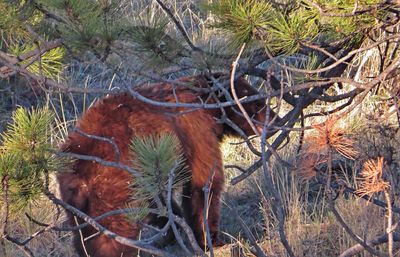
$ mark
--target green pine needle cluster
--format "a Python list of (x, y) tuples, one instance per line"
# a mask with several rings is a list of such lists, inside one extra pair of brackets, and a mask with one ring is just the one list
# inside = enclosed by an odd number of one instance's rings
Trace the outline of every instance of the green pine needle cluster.
[(266, 36), (264, 40), (266, 47), (270, 49), (274, 53), (295, 54), (301, 47), (300, 43), (303, 41), (312, 41), (318, 33), (318, 28), (315, 20), (316, 18), (313, 13), (306, 12), (303, 10), (298, 10), (287, 15), (276, 11), (274, 16), (271, 20), (268, 25)]
[[(385, 11), (382, 9), (371, 10), (370, 12), (364, 14), (347, 17), (341, 17), (340, 14), (351, 14), (354, 10), (356, 3), (358, 7), (357, 10), (360, 10), (372, 5), (377, 4), (382, 1), (376, 0), (365, 0), (361, 1), (349, 0), (321, 0), (317, 3), (324, 8), (337, 15), (332, 17), (326, 16), (320, 16), (319, 18), (320, 28), (322, 32), (324, 32), (327, 37), (333, 39), (331, 40), (336, 40), (353, 34), (357, 34), (361, 28), (365, 28), (374, 25), (376, 22), (376, 18), (385, 16)], [(313, 10), (317, 13), (319, 11)]]
[(233, 35), (233, 44), (238, 46), (244, 43), (248, 43), (253, 39), (257, 38), (258, 34), (263, 32), (271, 17), (270, 15), (272, 8), (268, 2), (261, 0), (220, 0), (205, 7), (213, 12), (219, 19), (214, 24), (215, 27), (231, 32)]
[[(56, 79), (58, 77), (62, 70), (63, 65), (62, 61), (64, 57), (65, 53), (65, 49), (62, 47), (58, 47), (45, 52), (39, 59), (36, 55), (31, 58), (21, 62), (21, 66), (28, 65), (27, 70), (38, 75), (44, 76), (44, 77)], [(9, 52), (17, 56), (26, 53), (31, 52), (39, 47), (35, 44), (25, 44), (21, 46), (19, 45), (15, 45), (10, 47)], [(30, 60), (34, 57), (34, 61)]]
[(121, 16), (121, 12), (119, 11), (120, 1), (113, 0), (111, 1), (103, 1), (89, 0), (85, 1), (77, 0), (40, 0), (36, 1), (46, 9), (51, 11), (61, 18), (63, 21), (57, 24), (57, 31), (64, 40), (64, 43), (75, 49), (89, 49), (99, 53), (109, 48), (111, 43), (118, 38), (125, 29), (127, 21)]
[(357, 33), (361, 34), (360, 28), (366, 28), (375, 25), (376, 21), (375, 17), (383, 17), (384, 11), (379, 9), (360, 15), (355, 15), (351, 17), (342, 17), (334, 15), (348, 14), (353, 12), (355, 5), (359, 10), (380, 2), (377, 0), (368, 0), (358, 1), (356, 6), (354, 0), (319, 0), (318, 4), (330, 14), (334, 14), (333, 16), (327, 15), (322, 16), (316, 7), (303, 2), (288, 4), (288, 8), (282, 8), (283, 5), (273, 6), (266, 1), (256, 0), (222, 0), (211, 4), (206, 7), (216, 16), (216, 21), (213, 26), (231, 34), (234, 42), (237, 45), (254, 41), (260, 41), (267, 48), (276, 55), (290, 55), (298, 52), (302, 46), (301, 42), (309, 43), (313, 42), (317, 44), (318, 38), (322, 38), (333, 41), (352, 35), (357, 38)]
[(135, 22), (137, 24), (127, 30), (127, 39), (135, 44), (135, 51), (146, 56), (145, 60), (148, 67), (154, 68), (154, 66), (159, 66), (163, 64), (168, 65), (177, 57), (180, 51), (182, 51), (183, 47), (167, 33), (167, 27), (169, 23), (168, 19), (163, 14), (153, 15), (145, 13), (138, 17)]
[(30, 34), (27, 29), (27, 25), (34, 26), (38, 24), (43, 18), (42, 14), (29, 8), (25, 8), (25, 1), (7, 1), (1, 0), (0, 3), (0, 48), (6, 48), (14, 44), (19, 44), (26, 41), (32, 42), (33, 40)]
[(178, 138), (174, 134), (165, 133), (167, 134), (153, 135), (142, 138), (136, 137), (132, 139), (131, 147), (131, 151), (133, 158), (133, 164), (136, 169), (140, 171), (141, 176), (133, 179), (132, 192), (133, 190), (132, 200), (140, 205), (140, 212), (135, 212), (132, 218), (136, 219), (145, 217), (148, 214), (146, 210), (150, 203), (156, 196), (165, 195), (168, 189), (168, 181), (169, 175), (173, 169), (175, 174), (173, 188), (181, 186), (186, 181), (189, 179), (188, 174), (184, 165), (185, 160), (183, 154)]
[(50, 130), (53, 117), (52, 113), (46, 108), (27, 110), (19, 107), (13, 115), (13, 120), (9, 125), (7, 131), (1, 135), (0, 158), (0, 177), (3, 184), (0, 190), (2, 196), (0, 199), (1, 204), (4, 204), (5, 188), (4, 184), (7, 180), (8, 188), (8, 201), (11, 214), (16, 214), (25, 209), (29, 204), (33, 204), (39, 200), (47, 185), (46, 178), (49, 172), (59, 170), (66, 162), (53, 154), (50, 139)]

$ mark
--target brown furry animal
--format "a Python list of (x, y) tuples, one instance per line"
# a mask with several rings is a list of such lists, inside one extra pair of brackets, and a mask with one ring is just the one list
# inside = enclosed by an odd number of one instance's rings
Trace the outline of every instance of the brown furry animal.
[[(214, 173), (210, 190), (211, 200), (208, 214), (211, 236), (214, 244), (218, 244), (218, 237), (220, 213), (220, 199), (224, 184), (224, 178), (221, 154), (219, 147), (223, 135), (232, 133), (230, 127), (217, 122), (215, 118), (219, 118), (223, 115), (219, 109), (201, 109), (189, 111), (182, 108), (165, 108), (147, 104), (134, 98), (128, 94), (120, 94), (103, 98), (91, 107), (87, 111), (77, 123), (77, 128), (85, 133), (113, 139), (119, 148), (121, 153), (120, 161), (125, 164), (130, 164), (129, 144), (133, 136), (140, 137), (168, 132), (177, 136), (182, 146), (187, 165), (191, 171), (191, 181), (184, 186), (182, 203), (186, 220), (193, 230), (200, 245), (204, 245), (203, 216), (204, 204), (203, 189), (210, 177)], [(58, 177), (62, 199), (94, 218), (106, 212), (124, 207), (130, 198), (131, 191), (128, 187), (132, 177), (128, 172), (116, 168), (106, 167), (92, 161), (77, 160), (73, 167), (74, 172), (68, 173), (61, 173)], [(194, 92), (185, 87), (177, 86), (161, 83), (142, 87), (138, 93), (154, 100), (168, 102), (197, 103), (201, 97), (205, 102), (209, 96)], [(113, 148), (109, 143), (86, 137), (75, 132), (71, 132), (62, 150), (74, 153), (96, 156), (109, 161), (116, 161)], [(86, 241), (85, 246), (90, 256), (95, 257), (131, 256), (136, 250), (122, 245), (104, 235), (100, 234)], [(99, 223), (112, 231), (122, 236), (134, 239), (138, 236), (141, 226), (136, 223), (130, 223), (122, 214), (102, 219)], [(230, 108), (225, 108), (226, 115), (249, 135), (254, 134), (249, 125), (236, 109)], [(265, 106), (263, 101), (257, 101), (244, 105), (249, 115), (262, 122), (266, 112), (261, 111)], [(259, 93), (241, 77), (235, 84), (238, 98)], [(204, 75), (182, 79), (179, 82), (204, 88), (208, 87), (209, 83)], [(87, 226), (82, 231), (84, 239), (96, 233), (94, 228)], [(75, 226), (73, 217), (69, 213), (70, 224)], [(79, 249), (81, 244), (78, 240), (77, 246)], [(218, 100), (225, 101), (224, 96)]]

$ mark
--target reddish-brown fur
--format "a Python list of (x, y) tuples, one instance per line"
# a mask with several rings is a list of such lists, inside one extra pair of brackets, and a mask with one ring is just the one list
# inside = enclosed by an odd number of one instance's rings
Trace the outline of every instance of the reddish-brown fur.
[[(202, 189), (214, 172), (211, 189), (211, 201), (209, 211), (209, 226), (213, 242), (217, 244), (219, 227), (220, 209), (220, 198), (224, 183), (223, 166), (219, 147), (222, 136), (231, 130), (216, 121), (215, 117), (222, 117), (218, 109), (209, 110), (201, 109), (189, 112), (182, 108), (165, 108), (147, 104), (135, 99), (128, 94), (120, 94), (104, 98), (91, 107), (87, 111), (77, 123), (77, 128), (88, 134), (111, 138), (115, 141), (121, 152), (121, 163), (130, 164), (129, 143), (133, 137), (142, 137), (169, 132), (175, 134), (182, 145), (187, 164), (191, 171), (191, 181), (184, 186), (183, 193), (183, 206), (186, 220), (192, 228), (199, 243), (203, 245), (203, 218), (204, 202)], [(129, 200), (129, 196), (132, 192), (128, 187), (132, 177), (128, 172), (116, 168), (106, 167), (94, 162), (78, 160), (73, 165), (74, 172), (68, 173), (61, 173), (58, 177), (62, 199), (91, 216), (95, 217), (112, 210), (123, 208)], [(109, 143), (89, 138), (72, 131), (63, 147), (64, 151), (80, 154), (96, 156), (109, 161), (116, 161), (113, 148)], [(172, 90), (173, 86), (165, 83), (142, 87), (139, 92), (146, 97), (159, 101), (175, 102), (177, 97), (180, 102), (190, 103), (199, 102), (199, 97), (208, 98), (183, 87), (176, 86), (174, 95)], [(118, 256), (131, 256), (136, 250), (120, 244), (106, 236), (101, 234), (85, 242), (85, 246), (90, 256), (95, 257), (105, 256), (109, 257)], [(140, 229), (140, 224), (131, 223), (122, 215), (116, 215), (104, 219), (99, 222), (111, 231), (123, 236), (136, 239)], [(246, 121), (230, 108), (226, 108), (226, 112), (229, 118), (245, 131), (249, 135), (253, 133)], [(262, 100), (245, 105), (246, 110), (259, 121), (263, 120), (264, 112), (259, 112), (264, 106)], [(237, 81), (235, 86), (238, 96), (252, 95), (258, 93), (242, 78)], [(182, 82), (203, 87), (209, 86), (204, 76), (198, 76), (179, 80)], [(88, 226), (82, 230), (84, 238), (96, 233), (95, 229)], [(73, 217), (69, 214), (70, 224), (75, 225)], [(80, 241), (76, 244), (80, 248)]]

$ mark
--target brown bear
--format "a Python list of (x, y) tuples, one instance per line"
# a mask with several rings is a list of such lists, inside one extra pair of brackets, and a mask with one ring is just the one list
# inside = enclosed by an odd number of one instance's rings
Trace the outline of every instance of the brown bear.
[[(194, 109), (157, 106), (145, 103), (126, 93), (104, 97), (89, 108), (77, 122), (77, 128), (84, 133), (113, 139), (121, 154), (119, 161), (124, 164), (131, 164), (129, 145), (132, 138), (164, 133), (172, 133), (178, 138), (182, 147), (187, 166), (191, 172), (190, 182), (184, 184), (182, 202), (185, 219), (191, 227), (200, 245), (204, 245), (203, 215), (204, 207), (203, 188), (213, 173), (210, 191), (211, 198), (208, 214), (208, 223), (213, 243), (218, 245), (218, 239), (220, 212), (220, 199), (224, 184), (223, 167), (219, 143), (224, 135), (233, 133), (232, 128), (217, 121), (224, 113), (219, 109)], [(92, 217), (98, 216), (107, 212), (125, 207), (133, 191), (129, 186), (132, 176), (126, 171), (101, 165), (93, 161), (76, 160), (73, 165), (73, 172), (59, 173), (58, 178), (62, 199)], [(200, 75), (178, 80), (178, 84), (159, 83), (140, 87), (137, 91), (142, 95), (153, 100), (174, 103), (178, 101), (182, 103), (217, 102), (202, 90), (193, 90), (181, 84), (204, 89), (210, 87), (211, 83), (206, 76)], [(76, 132), (72, 132), (63, 146), (63, 151), (99, 157), (108, 161), (116, 161), (114, 149), (110, 143), (84, 136)], [(125, 246), (100, 233), (84, 242), (88, 254), (92, 257), (132, 256), (136, 249)], [(122, 215), (114, 215), (101, 220), (100, 224), (113, 232), (125, 237), (136, 239), (141, 228), (140, 223), (131, 223)], [(248, 135), (255, 134), (237, 107), (225, 108), (225, 114)], [(247, 113), (261, 124), (265, 118), (265, 101), (260, 100), (244, 104)], [(244, 78), (239, 78), (235, 83), (236, 92), (239, 98), (259, 94)], [(94, 235), (97, 231), (92, 227), (88, 226), (81, 230), (84, 238)], [(76, 225), (72, 215), (68, 214), (71, 225)], [(76, 241), (76, 247), (81, 250), (81, 241)], [(218, 100), (225, 101), (225, 97), (221, 93)]]

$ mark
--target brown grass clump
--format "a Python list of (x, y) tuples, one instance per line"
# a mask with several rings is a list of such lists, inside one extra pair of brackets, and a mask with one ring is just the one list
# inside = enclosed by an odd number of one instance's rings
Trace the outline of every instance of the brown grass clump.
[(383, 179), (384, 158), (380, 157), (376, 160), (367, 160), (361, 173), (361, 181), (359, 189), (356, 191), (361, 197), (367, 195), (372, 197), (373, 194), (376, 193), (388, 190), (390, 188), (390, 184)]

